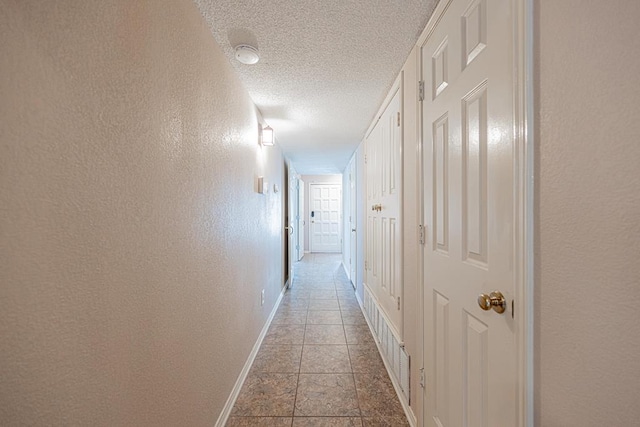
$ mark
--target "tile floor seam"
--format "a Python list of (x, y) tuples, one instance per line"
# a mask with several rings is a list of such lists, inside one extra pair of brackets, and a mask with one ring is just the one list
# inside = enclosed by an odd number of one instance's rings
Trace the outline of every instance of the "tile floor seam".
[(293, 426), (294, 419), (296, 411), (296, 406), (298, 393), (300, 382), (300, 373), (298, 373), (298, 378), (296, 384), (296, 390), (294, 398), (292, 414), (292, 420), (291, 425)]
[(306, 333), (306, 328), (308, 317), (308, 303), (307, 306), (307, 312), (305, 318), (303, 338), (302, 343), (302, 347), (300, 357), (298, 364), (298, 375), (296, 385), (296, 389), (293, 402), (292, 415), (291, 426), (293, 427), (294, 419), (296, 411), (296, 407), (300, 382), (300, 377), (302, 361), (302, 356), (304, 352)]
[[(355, 392), (356, 401), (358, 404), (358, 411), (359, 411), (362, 422), (363, 426), (364, 425), (364, 421), (362, 419), (362, 411), (360, 401), (358, 394), (358, 390), (357, 385), (355, 379), (355, 373), (353, 368), (353, 364), (351, 361), (351, 352), (349, 348), (348, 340), (346, 340), (347, 342), (347, 348), (349, 356), (351, 369), (351, 374), (353, 378), (354, 384), (354, 394)], [(343, 328), (345, 336), (345, 340), (347, 335), (344, 326), (345, 326), (343, 323)]]
[(355, 378), (355, 374), (353, 371), (351, 375), (352, 375), (354, 383), (354, 392), (356, 400), (356, 401), (358, 404), (358, 410), (360, 414), (361, 419), (362, 417), (362, 409), (360, 404), (360, 400), (358, 394), (358, 390)]

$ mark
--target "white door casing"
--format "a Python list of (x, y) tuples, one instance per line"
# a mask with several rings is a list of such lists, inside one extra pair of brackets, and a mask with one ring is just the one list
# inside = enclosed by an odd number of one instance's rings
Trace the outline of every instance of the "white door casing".
[(341, 252), (341, 227), (340, 223), (341, 211), (341, 183), (333, 183), (329, 184), (310, 184), (310, 252)]
[(298, 238), (297, 247), (297, 259), (298, 261), (302, 259), (304, 255), (304, 248), (305, 244), (304, 237), (305, 233), (304, 232), (305, 221), (304, 214), (304, 207), (305, 197), (304, 199), (305, 188), (304, 181), (298, 178), (297, 183), (298, 203), (297, 210), (298, 208), (297, 217), (297, 230), (298, 230), (297, 234)]
[(401, 161), (402, 133), (401, 107), (402, 103), (402, 78), (399, 78), (381, 115), (366, 139), (366, 182), (367, 194), (365, 207), (367, 215), (365, 277), (365, 283), (389, 321), (390, 326), (394, 329), (397, 337), (402, 338), (403, 334), (402, 313), (402, 234), (400, 210), (402, 165)]
[(351, 233), (349, 253), (350, 265), (350, 280), (355, 288), (357, 285), (357, 227), (357, 203), (356, 168), (356, 163), (355, 158), (352, 158), (349, 168), (350, 200), (350, 211), (349, 224), (350, 228), (349, 232)]
[[(522, 228), (520, 221), (522, 161), (517, 132), (516, 102), (517, 72), (514, 48), (516, 37), (514, 0), (448, 0), (439, 5), (431, 20), (436, 25), (426, 29), (421, 41), (421, 77), (425, 86), (421, 122), (423, 151), (424, 219), (426, 230), (423, 271), (424, 289), (424, 363), (426, 374), (424, 426), (470, 426), (495, 427), (520, 425), (520, 411), (517, 322), (520, 317), (514, 315), (512, 303), (521, 284)], [(506, 297), (506, 312), (483, 311), (477, 301), (478, 296), (498, 290)]]
[(290, 166), (287, 185), (288, 185), (287, 217), (288, 221), (285, 231), (288, 235), (287, 237), (289, 250), (288, 253), (288, 266), (289, 270), (288, 274), (289, 280), (289, 286), (292, 286), (294, 281), (294, 270), (293, 265), (296, 260), (297, 262), (297, 248), (296, 248), (299, 230), (296, 218), (298, 201), (297, 178), (294, 170)]

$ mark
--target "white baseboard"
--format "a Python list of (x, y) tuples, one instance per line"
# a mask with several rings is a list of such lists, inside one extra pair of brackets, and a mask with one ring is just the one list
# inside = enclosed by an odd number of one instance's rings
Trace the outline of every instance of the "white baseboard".
[(343, 269), (348, 279), (351, 280), (350, 275), (350, 273), (347, 268), (344, 262), (344, 260), (342, 260), (341, 263)]
[(284, 294), (287, 289), (286, 285), (282, 290), (280, 295), (261, 332), (257, 339), (249, 356), (228, 398), (226, 403), (215, 424), (215, 427), (224, 427), (227, 422), (233, 408), (246, 378), (269, 328), (274, 316), (278, 309)]
[(346, 275), (350, 282), (355, 292), (356, 286), (356, 285), (353, 280), (350, 276), (350, 272), (346, 266), (343, 259), (342, 264), (343, 270), (344, 270)]

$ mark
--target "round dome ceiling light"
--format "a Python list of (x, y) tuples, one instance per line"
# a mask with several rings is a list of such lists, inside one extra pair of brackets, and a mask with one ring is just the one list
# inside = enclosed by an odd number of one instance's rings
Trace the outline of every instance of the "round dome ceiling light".
[(235, 47), (235, 58), (240, 62), (244, 64), (250, 65), (255, 64), (259, 61), (259, 57), (258, 50), (254, 47), (246, 44), (242, 44)]

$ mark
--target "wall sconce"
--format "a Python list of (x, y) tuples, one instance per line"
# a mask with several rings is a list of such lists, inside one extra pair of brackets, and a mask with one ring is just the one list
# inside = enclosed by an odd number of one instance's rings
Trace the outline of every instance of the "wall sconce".
[(269, 126), (267, 126), (264, 128), (261, 127), (260, 137), (260, 141), (261, 145), (266, 146), (273, 146), (274, 144), (274, 133), (273, 129)]

